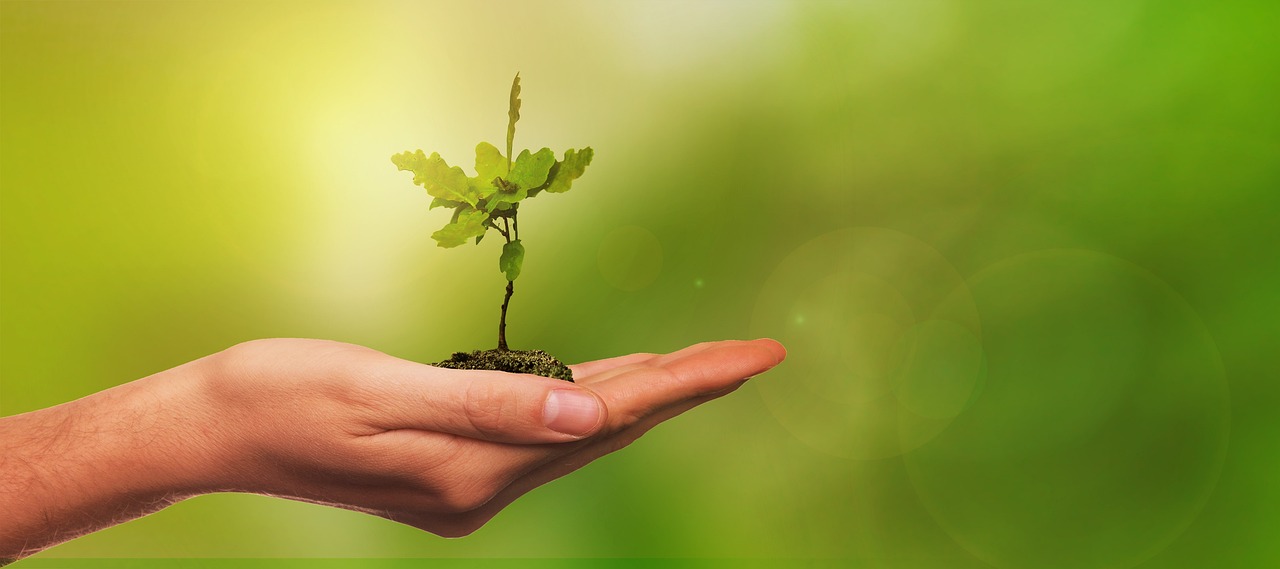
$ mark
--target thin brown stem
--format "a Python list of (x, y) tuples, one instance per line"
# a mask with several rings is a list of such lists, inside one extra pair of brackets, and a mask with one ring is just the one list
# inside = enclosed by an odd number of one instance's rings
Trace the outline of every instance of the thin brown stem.
[(503, 303), (501, 307), (501, 317), (498, 332), (498, 350), (505, 351), (509, 350), (506, 338), (506, 319), (509, 302), (514, 291), (513, 282), (508, 280), (506, 287), (506, 292)]
[[(508, 280), (506, 287), (506, 291), (501, 309), (501, 314), (498, 335), (498, 350), (505, 351), (509, 350), (506, 338), (506, 319), (509, 303), (514, 291), (513, 282)], [(503, 222), (504, 230), (500, 230), (508, 244), (512, 241), (511, 236), (511, 219), (504, 217)]]

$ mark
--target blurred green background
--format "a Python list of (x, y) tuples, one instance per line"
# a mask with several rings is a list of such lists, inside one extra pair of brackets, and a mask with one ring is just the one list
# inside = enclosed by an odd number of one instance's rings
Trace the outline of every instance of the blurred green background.
[(531, 200), (521, 221), (528, 254), (511, 313), (512, 347), (540, 347), (571, 361), (677, 348), (706, 339), (774, 336), (790, 348), (790, 360), (732, 396), (664, 425), (632, 447), (526, 496), (472, 537), (450, 541), (362, 514), (255, 496), (210, 495), (46, 551), (26, 565), (114, 558), (172, 558), (156, 564), (202, 566), (199, 558), (256, 557), (264, 567), (295, 567), (287, 558), (413, 558), (672, 558), (809, 559), (857, 567), (1261, 567), (1280, 563), (1276, 341), (1280, 336), (1280, 52), (1277, 2), (1090, 1), (638, 2), (3, 2), (0, 6), (0, 415), (48, 407), (262, 336), (343, 339), (423, 362), (492, 344), (502, 288), (497, 243), (444, 251), (428, 237), (448, 220), (388, 157), (418, 147), (469, 169), (477, 141), (502, 142), (510, 77), (521, 71), (525, 98), (516, 147), (595, 147), (596, 161), (570, 193)]

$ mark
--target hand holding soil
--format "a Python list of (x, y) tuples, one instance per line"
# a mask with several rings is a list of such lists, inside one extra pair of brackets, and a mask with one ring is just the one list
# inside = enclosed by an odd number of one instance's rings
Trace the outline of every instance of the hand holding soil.
[(785, 357), (785, 350), (774, 340), (709, 342), (664, 355), (634, 354), (571, 366), (576, 384), (533, 375), (446, 369), (402, 360), (362, 346), (317, 340), (275, 339), (249, 342), (187, 364), (59, 406), (0, 419), (0, 541), (0, 564), (89, 532), (151, 513), (190, 497), (215, 492), (257, 493), (363, 511), (448, 537), (471, 534), (522, 494), (624, 447), (660, 423), (698, 405), (732, 392), (749, 378), (773, 367)]

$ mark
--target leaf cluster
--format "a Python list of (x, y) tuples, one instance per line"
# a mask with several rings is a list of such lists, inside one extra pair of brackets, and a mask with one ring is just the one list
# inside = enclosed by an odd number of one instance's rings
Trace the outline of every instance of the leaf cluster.
[(538, 196), (541, 192), (562, 193), (570, 189), (574, 180), (581, 176), (594, 155), (590, 147), (579, 150), (569, 149), (562, 160), (557, 160), (550, 148), (543, 148), (535, 153), (523, 150), (506, 173), (506, 159), (491, 143), (483, 142), (476, 146), (476, 176), (469, 177), (459, 166), (450, 167), (437, 152), (428, 156), (421, 150), (394, 155), (391, 160), (401, 170), (411, 171), (414, 175), (413, 182), (425, 188), (433, 199), (430, 208), (447, 207), (455, 210), (450, 223), (432, 235), (441, 247), (456, 247), (472, 237), (482, 237), (488, 228), (494, 227), (497, 219), (511, 216), (522, 200)]
[(519, 75), (513, 82), (510, 103), (506, 156), (492, 144), (483, 141), (476, 146), (475, 176), (468, 176), (461, 167), (451, 166), (436, 152), (428, 156), (421, 150), (403, 152), (392, 156), (392, 161), (399, 170), (413, 172), (413, 184), (422, 186), (433, 199), (429, 208), (446, 207), (454, 209), (450, 222), (431, 235), (440, 247), (456, 247), (472, 239), (478, 244), (490, 229), (495, 229), (507, 239), (499, 265), (509, 280), (514, 281), (519, 273), (524, 251), (513, 225), (520, 202), (543, 193), (562, 193), (568, 191), (592, 161), (593, 151), (589, 146), (580, 150), (570, 149), (558, 160), (551, 149), (545, 147), (535, 152), (526, 149), (513, 159), (511, 148), (516, 122), (519, 118)]

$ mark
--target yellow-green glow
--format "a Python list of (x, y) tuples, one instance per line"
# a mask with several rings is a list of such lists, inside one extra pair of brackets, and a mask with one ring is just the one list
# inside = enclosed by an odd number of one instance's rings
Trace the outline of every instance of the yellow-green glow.
[(504, 144), (509, 83), (521, 72), (523, 111), (514, 148), (594, 148), (597, 156), (569, 196), (522, 204), (519, 236), (529, 252), (508, 319), (512, 348), (543, 348), (571, 361), (676, 349), (706, 339), (772, 336), (788, 345), (789, 360), (730, 396), (672, 420), (622, 452), (528, 495), (471, 538), (449, 541), (363, 514), (254, 496), (211, 495), (47, 551), (28, 566), (109, 567), (112, 556), (154, 567), (197, 566), (214, 557), (275, 569), (329, 556), (333, 567), (365, 567), (371, 558), (510, 557), (523, 568), (543, 557), (692, 557), (713, 566), (797, 566), (969, 569), (1027, 567), (1270, 567), (1279, 558), (1277, 490), (1276, 351), (1280, 305), (1275, 226), (1280, 204), (1280, 48), (1274, 38), (1280, 3), (904, 1), (810, 2), (705, 1), (389, 2), (324, 1), (38, 2), (0, 1), (0, 415), (62, 403), (261, 336), (304, 336), (350, 341), (423, 362), (491, 345), (505, 281), (494, 265), (503, 244), (490, 238), (466, 251), (438, 249), (430, 237), (449, 217), (387, 160), (401, 150), (435, 151), (470, 172), (477, 141)]

